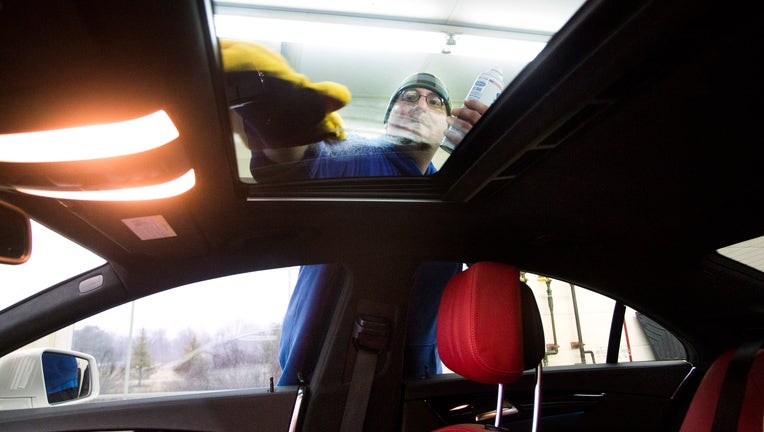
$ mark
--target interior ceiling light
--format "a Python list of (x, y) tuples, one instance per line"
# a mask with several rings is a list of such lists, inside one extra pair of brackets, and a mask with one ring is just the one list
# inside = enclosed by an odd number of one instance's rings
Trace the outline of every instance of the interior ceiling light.
[(450, 54), (473, 57), (509, 59), (520, 62), (530, 62), (539, 54), (546, 44), (543, 42), (515, 39), (503, 39), (472, 35), (462, 34), (464, 35), (456, 35), (456, 40), (450, 47)]
[(179, 132), (165, 111), (160, 110), (145, 116), (120, 122), (53, 130), (7, 134), (0, 134), (0, 162), (23, 163), (58, 162), (79, 161), (130, 155), (153, 149), (169, 143), (179, 136)]
[(360, 49), (378, 51), (439, 52), (439, 48), (442, 43), (442, 33), (435, 32), (354, 25), (243, 16), (215, 15), (215, 21), (217, 36), (222, 38), (286, 42), (342, 47), (342, 49)]
[(169, 182), (140, 187), (126, 188), (107, 190), (62, 190), (35, 188), (15, 187), (17, 191), (27, 194), (60, 199), (90, 201), (141, 201), (167, 198), (179, 195), (193, 188), (195, 184), (195, 171), (192, 169), (181, 176)]
[[(546, 42), (506, 37), (489, 37), (476, 35), (448, 33), (434, 30), (416, 30), (386, 27), (332, 23), (218, 14), (215, 18), (216, 33), (219, 38), (310, 44), (373, 51), (412, 52), (509, 59), (521, 62), (530, 62), (544, 47)], [(444, 51), (444, 36), (447, 41), (446, 45), (449, 49)]]

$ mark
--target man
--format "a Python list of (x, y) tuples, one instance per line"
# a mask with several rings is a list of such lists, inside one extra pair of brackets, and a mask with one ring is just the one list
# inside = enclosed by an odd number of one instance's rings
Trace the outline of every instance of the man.
[[(307, 144), (293, 139), (292, 123), (300, 121), (303, 117), (283, 115), (311, 104), (316, 110), (329, 104), (334, 109), (349, 101), (349, 95), (332, 83), (312, 83), (290, 69), (284, 60), (257, 46), (225, 45), (223, 52), (226, 64), (226, 49), (230, 49), (226, 70), (262, 69), (263, 64), (273, 72), (269, 77), (258, 72), (260, 83), (252, 103), (233, 106), (234, 111), (241, 116), (245, 138), (252, 153), (250, 167), (253, 177), (259, 182), (290, 181), (320, 178), (379, 176), (415, 176), (435, 173), (436, 169), (431, 162), (445, 133), (454, 142), (459, 143), (461, 136), (447, 131), (449, 123), (456, 123), (460, 130), (468, 131), (489, 108), (480, 102), (468, 100), (463, 107), (452, 110), (448, 90), (440, 79), (429, 73), (416, 73), (406, 78), (391, 96), (384, 119), (385, 134), (375, 139), (352, 136), (342, 139), (331, 139)], [(315, 366), (345, 275), (340, 265), (325, 264), (302, 266), (283, 322), (279, 358), (282, 369), (279, 385), (298, 384), (300, 375), (307, 378)], [(409, 309), (415, 312), (407, 319), (407, 342), (404, 373), (408, 376), (420, 376), (441, 371), (435, 340), (435, 321), (441, 291), (452, 275), (461, 270), (460, 263), (424, 263), (416, 273)], [(287, 94), (278, 94), (282, 80), (317, 89), (304, 99)], [(282, 105), (269, 112), (269, 101)], [(274, 127), (274, 119), (285, 119)], [(269, 83), (269, 78), (277, 78), (274, 84)], [(291, 101), (298, 107), (285, 106)], [(251, 64), (254, 57), (260, 64)], [(298, 131), (296, 136), (306, 136)]]
[[(374, 141), (352, 136), (341, 143), (319, 143), (286, 150), (265, 150), (261, 153), (253, 152), (251, 168), (256, 180), (264, 181), (261, 171), (275, 162), (293, 164), (287, 169), (280, 170), (280, 179), (320, 178), (372, 176), (411, 176), (436, 173), (436, 169), (431, 162), (448, 127), (449, 121), (458, 123), (463, 130), (469, 130), (488, 107), (478, 101), (466, 101), (464, 107), (451, 110), (449, 94), (441, 80), (429, 73), (417, 73), (406, 78), (392, 95), (385, 116), (385, 134)], [(306, 376), (314, 367), (331, 315), (325, 312), (332, 310), (343, 281), (342, 268), (337, 265), (312, 265), (302, 267), (283, 324), (279, 358), (283, 373), (278, 385), (296, 384), (299, 372)], [(435, 344), (435, 322), (440, 294), (447, 281), (462, 268), (460, 263), (424, 263), (416, 273), (410, 308), (413, 312), (407, 321), (407, 342), (404, 373), (408, 376), (420, 376), (441, 371)], [(449, 136), (455, 142), (460, 141), (460, 136)]]
[[(429, 73), (416, 73), (406, 78), (392, 95), (385, 116), (385, 134), (377, 139), (367, 139), (354, 135), (341, 142), (322, 142), (286, 148), (253, 149), (250, 167), (255, 179), (261, 182), (321, 178), (411, 175), (433, 174), (436, 170), (431, 162), (445, 133), (455, 142), (459, 142), (461, 136), (448, 131), (449, 122), (456, 123), (460, 129), (467, 131), (477, 122), (488, 107), (474, 100), (467, 100), (464, 107), (456, 108), (452, 112), (447, 88), (440, 79)], [(282, 164), (280, 168), (274, 169), (274, 163)]]

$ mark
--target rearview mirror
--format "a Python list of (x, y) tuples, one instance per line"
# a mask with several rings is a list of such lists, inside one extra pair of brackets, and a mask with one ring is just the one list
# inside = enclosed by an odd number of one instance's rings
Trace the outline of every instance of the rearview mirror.
[(2, 201), (0, 201), (0, 263), (13, 264), (20, 264), (26, 262), (30, 256), (31, 248), (31, 227), (29, 217), (21, 210), (16, 207)]
[(42, 407), (74, 403), (94, 399), (100, 393), (99, 374), (95, 358), (91, 355), (75, 351), (47, 348), (36, 348), (16, 351), (0, 359), (0, 410)]

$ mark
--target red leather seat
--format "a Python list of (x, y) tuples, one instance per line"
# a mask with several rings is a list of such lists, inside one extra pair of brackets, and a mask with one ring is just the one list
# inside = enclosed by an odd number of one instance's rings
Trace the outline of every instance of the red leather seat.
[[(537, 368), (537, 384), (540, 384), (541, 362), (544, 355), (544, 337), (539, 310), (530, 288), (520, 281), (518, 269), (509, 265), (491, 262), (479, 262), (453, 277), (447, 285), (441, 298), (437, 328), (438, 351), (444, 364), (450, 369), (468, 379), (478, 382), (499, 385), (498, 406), (500, 411), (503, 398), (503, 385), (519, 379), (525, 370)], [(437, 430), (441, 432), (451, 432), (483, 430), (482, 424), (448, 426)], [(534, 409), (534, 426), (537, 422), (538, 409)], [(535, 392), (540, 397), (540, 387)]]
[(717, 408), (723, 399), (728, 398), (742, 397), (741, 403), (735, 408), (727, 407), (731, 421), (737, 423), (737, 428), (730, 424), (716, 425), (716, 430), (744, 432), (764, 432), (764, 349), (757, 349), (754, 356), (743, 385), (735, 388), (732, 393), (721, 396), (725, 392), (724, 387), (730, 379), (728, 372), (729, 366), (737, 350), (729, 350), (719, 357), (711, 366), (702, 380), (695, 394), (679, 432), (711, 432), (714, 428), (714, 423), (719, 421), (718, 416), (723, 415)]
[[(519, 281), (519, 271), (511, 266), (497, 263), (481, 262), (454, 276), (445, 289), (440, 303), (437, 340), (439, 352), (443, 363), (453, 371), (471, 380), (483, 383), (500, 384), (497, 407), (503, 400), (501, 384), (510, 383), (519, 378), (525, 370), (537, 366), (537, 377), (540, 384), (540, 362), (544, 354), (544, 340), (539, 311), (530, 289)], [(764, 432), (764, 349), (754, 349), (750, 368), (745, 374), (745, 385), (732, 393), (732, 398), (743, 396), (740, 407), (733, 416), (738, 428), (717, 425), (713, 428), (718, 416), (717, 407), (725, 382), (730, 380), (726, 371), (737, 350), (727, 351), (716, 360), (704, 377), (690, 405), (680, 432), (715, 432), (719, 431)], [(435, 432), (465, 432), (485, 429), (483, 424), (461, 424), (440, 428)], [(534, 428), (538, 424), (538, 398), (534, 415)], [(733, 365), (739, 364), (736, 356)], [(535, 392), (540, 395), (540, 387)]]

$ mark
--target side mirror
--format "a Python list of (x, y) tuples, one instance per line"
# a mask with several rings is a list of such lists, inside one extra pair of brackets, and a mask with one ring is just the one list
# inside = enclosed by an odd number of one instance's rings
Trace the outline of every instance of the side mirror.
[(0, 201), (0, 263), (13, 264), (20, 264), (26, 262), (30, 256), (31, 248), (31, 227), (29, 217), (21, 210), (16, 207), (2, 201)]
[(82, 402), (96, 398), (100, 391), (98, 370), (95, 358), (88, 354), (67, 350), (48, 348), (35, 348), (16, 351), (0, 359), (0, 410), (44, 407)]

